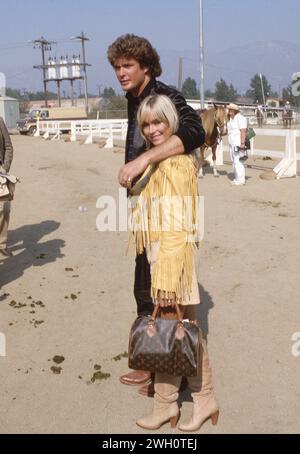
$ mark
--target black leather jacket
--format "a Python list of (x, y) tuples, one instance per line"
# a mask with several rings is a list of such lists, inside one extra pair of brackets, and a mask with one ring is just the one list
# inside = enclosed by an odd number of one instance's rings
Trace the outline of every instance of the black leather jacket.
[[(184, 145), (185, 153), (189, 153), (203, 144), (205, 140), (205, 132), (202, 126), (200, 118), (193, 108), (187, 105), (186, 101), (182, 94), (175, 89), (155, 79), (151, 79), (149, 83), (145, 88), (142, 94), (136, 98), (129, 93), (126, 95), (128, 102), (128, 131), (129, 133), (131, 123), (136, 116), (140, 104), (146, 97), (152, 94), (162, 94), (167, 96), (172, 100), (176, 107), (179, 117), (180, 122), (178, 130), (175, 135), (179, 137)], [(131, 136), (132, 144), (129, 143), (129, 134), (127, 135), (126, 144), (125, 163), (139, 156), (145, 151), (146, 147), (145, 141), (141, 135), (136, 121), (135, 120), (134, 132)], [(130, 145), (134, 151), (133, 156), (129, 160), (128, 153)]]

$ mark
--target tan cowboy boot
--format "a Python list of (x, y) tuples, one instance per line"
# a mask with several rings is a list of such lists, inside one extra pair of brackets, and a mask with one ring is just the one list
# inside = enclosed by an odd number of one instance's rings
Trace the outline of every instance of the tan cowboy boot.
[(177, 403), (179, 386), (181, 382), (181, 377), (171, 376), (167, 374), (156, 373), (154, 386), (155, 390), (154, 399), (154, 405), (152, 413), (148, 416), (138, 419), (136, 424), (144, 429), (153, 430), (160, 428), (166, 422), (170, 421), (172, 428), (175, 428), (179, 417), (179, 408)]
[(199, 430), (202, 425), (207, 419), (211, 418), (212, 424), (216, 425), (218, 420), (219, 412), (219, 408), (213, 393), (212, 376), (211, 368), (210, 366), (206, 342), (202, 341), (203, 352), (202, 359), (202, 366), (198, 375), (194, 377), (188, 377), (189, 385), (192, 392), (192, 396), (194, 404), (192, 417), (189, 422), (181, 424), (180, 423), (179, 430), (188, 432)]

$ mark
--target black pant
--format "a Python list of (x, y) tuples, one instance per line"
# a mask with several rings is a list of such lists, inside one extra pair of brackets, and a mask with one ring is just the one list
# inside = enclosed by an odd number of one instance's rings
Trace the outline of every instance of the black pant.
[(150, 265), (147, 258), (146, 251), (141, 254), (137, 255), (136, 260), (135, 274), (134, 291), (134, 295), (136, 300), (137, 306), (137, 315), (148, 315), (152, 314), (154, 308), (153, 303), (151, 296), (151, 280)]

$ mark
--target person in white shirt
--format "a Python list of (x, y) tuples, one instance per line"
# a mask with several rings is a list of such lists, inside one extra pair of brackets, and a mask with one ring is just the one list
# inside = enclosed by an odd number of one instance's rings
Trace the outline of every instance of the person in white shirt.
[(245, 178), (245, 168), (243, 162), (239, 159), (245, 155), (243, 149), (246, 151), (245, 145), (247, 128), (247, 120), (240, 112), (240, 108), (235, 104), (231, 103), (227, 106), (228, 112), (228, 121), (227, 125), (228, 131), (228, 141), (231, 159), (233, 163), (234, 176), (234, 180), (232, 182), (233, 185), (244, 185), (246, 181)]
[(290, 112), (291, 108), (289, 101), (286, 101), (286, 103), (284, 107), (284, 111), (287, 113)]

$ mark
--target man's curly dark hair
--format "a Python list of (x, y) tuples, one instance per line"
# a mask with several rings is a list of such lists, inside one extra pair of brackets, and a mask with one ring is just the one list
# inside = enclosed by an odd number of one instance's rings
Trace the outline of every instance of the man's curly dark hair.
[(114, 68), (117, 59), (121, 58), (125, 58), (129, 59), (132, 58), (139, 62), (141, 68), (149, 67), (149, 75), (152, 77), (159, 77), (162, 72), (160, 61), (160, 58), (156, 50), (146, 38), (140, 37), (133, 34), (127, 34), (119, 37), (110, 45), (107, 52), (107, 56), (110, 63)]

